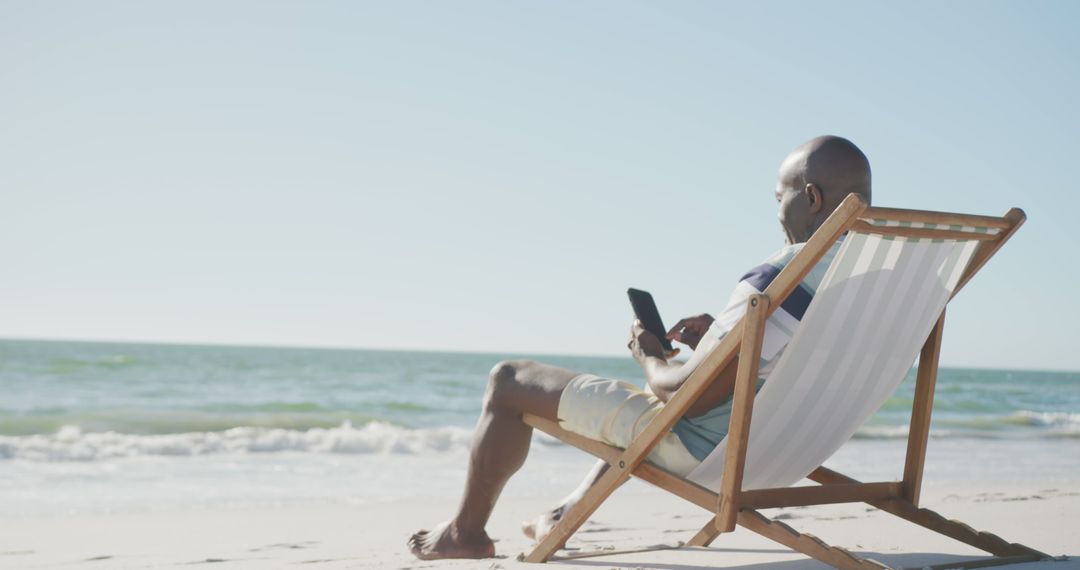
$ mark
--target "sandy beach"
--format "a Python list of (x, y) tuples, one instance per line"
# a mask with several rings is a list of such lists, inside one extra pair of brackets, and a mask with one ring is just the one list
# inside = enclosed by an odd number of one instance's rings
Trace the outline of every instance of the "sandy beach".
[[(531, 544), (518, 530), (519, 520), (548, 506), (551, 501), (510, 496), (496, 510), (489, 529), (498, 549), (495, 560), (418, 562), (405, 549), (405, 539), (420, 526), (440, 520), (455, 504), (446, 497), (420, 497), (359, 505), (325, 504), (270, 508), (198, 509), (167, 512), (30, 517), (0, 520), (0, 568), (146, 568), (211, 565), (226, 568), (270, 568), (296, 566), (316, 568), (536, 568), (515, 559)], [(683, 547), (646, 553), (617, 553), (622, 550), (658, 545), (674, 546), (688, 539), (709, 518), (704, 511), (637, 482), (618, 492), (569, 543), (561, 554), (612, 550), (612, 555), (556, 562), (562, 568), (706, 568), (710, 567), (807, 569), (825, 566), (743, 529), (720, 538), (708, 549)], [(1067, 560), (1010, 566), (1016, 568), (1080, 568), (1080, 533), (1076, 521), (1080, 514), (1080, 481), (1045, 485), (927, 486), (922, 506), (1054, 556), (1073, 556)], [(946, 563), (980, 555), (978, 551), (860, 504), (770, 510), (766, 512), (798, 529), (892, 566), (914, 567)]]

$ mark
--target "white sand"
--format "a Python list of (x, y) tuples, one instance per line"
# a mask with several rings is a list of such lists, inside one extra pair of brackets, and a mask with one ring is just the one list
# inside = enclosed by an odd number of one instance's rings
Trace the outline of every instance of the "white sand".
[[(514, 559), (530, 545), (518, 530), (520, 520), (551, 505), (548, 501), (509, 497), (497, 508), (488, 530), (496, 542), (498, 557), (492, 560), (420, 562), (407, 553), (405, 542), (410, 533), (445, 518), (455, 505), (455, 500), (418, 498), (370, 505), (313, 505), (252, 509), (209, 509), (125, 514), (0, 518), (0, 568), (76, 567), (81, 568), (145, 568), (211, 564), (216, 568), (274, 568), (301, 565), (306, 568), (538, 568)], [(1080, 481), (1070, 483), (929, 487), (924, 490), (923, 505), (951, 518), (1054, 555), (1080, 556)], [(766, 511), (798, 529), (894, 566), (918, 566), (954, 561), (981, 553), (969, 547), (863, 505), (842, 505)], [(672, 496), (638, 487), (619, 491), (567, 545), (575, 551), (632, 548), (688, 540), (708, 519), (707, 513)], [(761, 565), (787, 569), (822, 568), (826, 566), (741, 528), (718, 539), (710, 549), (684, 548), (650, 553), (620, 554), (557, 563), (561, 568), (664, 568), (745, 567)], [(1019, 565), (1012, 568), (1080, 569), (1080, 559)]]

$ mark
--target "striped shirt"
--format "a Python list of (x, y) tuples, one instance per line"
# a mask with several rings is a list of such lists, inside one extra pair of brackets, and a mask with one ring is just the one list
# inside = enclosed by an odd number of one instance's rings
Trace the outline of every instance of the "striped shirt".
[[(761, 387), (775, 366), (792, 337), (842, 242), (837, 241), (768, 319), (763, 337), (757, 384), (757, 390)], [(726, 307), (717, 317), (698, 345), (698, 350), (708, 350), (716, 346), (725, 335), (729, 333), (745, 314), (747, 301), (751, 295), (762, 292), (803, 247), (801, 243), (785, 247), (745, 274), (738, 283)], [(672, 429), (693, 456), (703, 461), (727, 434), (731, 413), (732, 399), (728, 398), (706, 413), (696, 417), (683, 417)]]

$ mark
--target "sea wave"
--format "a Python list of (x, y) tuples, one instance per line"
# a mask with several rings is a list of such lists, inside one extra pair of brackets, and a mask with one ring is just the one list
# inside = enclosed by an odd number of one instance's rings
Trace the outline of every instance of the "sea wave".
[[(983, 415), (966, 417), (951, 415), (934, 418), (930, 438), (974, 438), (995, 439), (1033, 437), (1044, 439), (1080, 439), (1080, 414), (1065, 412), (1041, 412), (1026, 410), (1021, 410), (1005, 415)], [(871, 425), (862, 426), (854, 437), (858, 439), (895, 439), (906, 438), (908, 434), (908, 425)]]
[[(900, 426), (894, 425), (879, 425), (875, 426), (864, 426), (858, 430), (854, 436), (854, 439), (899, 439), (906, 438), (908, 434), (908, 426), (904, 425)], [(931, 434), (939, 436), (944, 435), (939, 432), (935, 433), (932, 430)]]
[(217, 454), (292, 452), (358, 454), (418, 454), (468, 449), (472, 435), (472, 430), (456, 427), (410, 429), (383, 422), (371, 422), (357, 428), (347, 421), (337, 427), (300, 430), (253, 427), (237, 427), (217, 432), (197, 432), (147, 435), (112, 432), (85, 432), (77, 426), (65, 426), (52, 435), (0, 436), (0, 459), (16, 459), (34, 461), (89, 461), (138, 456), (195, 456)]
[[(56, 461), (89, 461), (140, 456), (199, 456), (203, 455), (287, 452), (353, 454), (422, 454), (468, 450), (472, 437), (472, 429), (454, 426), (423, 428), (408, 428), (378, 420), (355, 426), (349, 419), (331, 427), (304, 427), (251, 425), (213, 430), (192, 430), (179, 433), (130, 433), (112, 430), (96, 431), (77, 425), (65, 425), (50, 434), (0, 435), (0, 460)], [(1020, 438), (1055, 439), (1080, 439), (1080, 414), (1064, 412), (1041, 412), (1022, 410), (1007, 415), (967, 417), (936, 417), (930, 432), (932, 438), (1011, 439)], [(907, 438), (909, 427), (905, 424), (871, 422), (857, 431), (853, 438), (865, 440), (892, 440)], [(548, 445), (560, 445), (559, 441), (536, 430), (533, 442)]]
[(1002, 418), (1005, 423), (1016, 425), (1024, 425), (1042, 427), (1051, 427), (1071, 429), (1080, 431), (1080, 413), (1054, 412), (1037, 412), (1023, 410)]
[[(335, 428), (347, 420), (359, 425), (374, 421), (392, 421), (397, 417), (409, 415), (410, 411), (401, 411), (408, 406), (395, 402), (370, 404), (366, 410), (343, 409), (309, 401), (291, 402), (273, 401), (249, 404), (218, 403), (168, 409), (124, 407), (71, 409), (61, 407), (33, 409), (29, 412), (0, 408), (0, 434), (26, 436), (38, 434), (53, 434), (67, 426), (78, 426), (83, 432), (114, 432), (145, 435), (158, 435), (224, 431), (239, 426), (273, 429), (306, 430), (314, 428)], [(411, 412), (415, 416), (424, 412)]]

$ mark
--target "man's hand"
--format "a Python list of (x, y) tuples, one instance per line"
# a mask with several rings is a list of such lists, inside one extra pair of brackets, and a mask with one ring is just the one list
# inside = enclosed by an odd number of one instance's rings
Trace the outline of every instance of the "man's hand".
[(669, 331), (666, 335), (667, 339), (679, 342), (687, 345), (695, 349), (707, 330), (715, 319), (711, 316), (707, 314), (702, 314), (685, 318), (681, 320), (673, 327)]
[(678, 349), (673, 350), (671, 354), (665, 354), (663, 346), (657, 337), (645, 329), (640, 321), (635, 319), (632, 326), (630, 337), (627, 347), (629, 348), (634, 359), (643, 364), (646, 359), (650, 357), (658, 358), (665, 361), (669, 358), (673, 357), (679, 353)]

